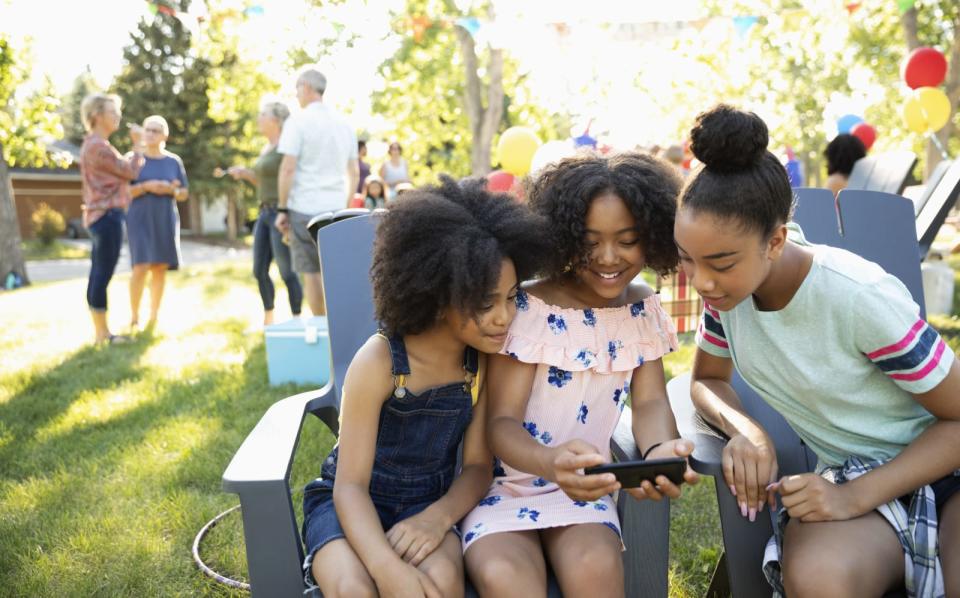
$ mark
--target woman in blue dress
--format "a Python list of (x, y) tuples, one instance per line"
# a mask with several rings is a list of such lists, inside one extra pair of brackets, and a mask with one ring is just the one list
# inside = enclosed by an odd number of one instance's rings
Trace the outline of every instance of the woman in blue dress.
[(139, 329), (139, 308), (148, 272), (150, 275), (150, 316), (146, 328), (152, 328), (156, 323), (164, 288), (166, 271), (179, 268), (179, 217), (175, 201), (185, 201), (188, 197), (188, 180), (180, 157), (163, 149), (170, 130), (163, 116), (154, 115), (146, 118), (143, 123), (146, 146), (144, 166), (130, 187), (132, 199), (127, 212), (127, 228), (132, 265), (132, 274), (130, 282), (131, 316), (131, 329)]

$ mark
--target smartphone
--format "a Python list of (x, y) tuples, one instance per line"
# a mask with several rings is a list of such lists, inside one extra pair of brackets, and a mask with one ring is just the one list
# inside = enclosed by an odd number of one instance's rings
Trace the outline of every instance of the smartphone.
[(647, 480), (656, 485), (656, 478), (661, 475), (665, 476), (676, 485), (680, 485), (683, 481), (683, 476), (686, 470), (687, 462), (685, 458), (679, 458), (656, 459), (641, 461), (626, 461), (607, 464), (586, 468), (584, 472), (587, 475), (609, 473), (613, 473), (624, 488), (632, 488), (639, 487), (642, 481)]

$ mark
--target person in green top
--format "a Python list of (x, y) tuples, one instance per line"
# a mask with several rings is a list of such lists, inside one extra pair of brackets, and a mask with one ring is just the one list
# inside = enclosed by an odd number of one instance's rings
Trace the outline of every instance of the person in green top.
[(277, 145), (284, 122), (291, 112), (282, 102), (266, 102), (258, 117), (258, 129), (268, 140), (252, 169), (240, 166), (232, 166), (226, 172), (236, 180), (243, 180), (255, 185), (260, 206), (259, 213), (254, 229), (253, 260), (253, 273), (257, 281), (263, 304), (265, 326), (273, 323), (275, 289), (269, 273), (271, 262), (275, 260), (287, 289), (291, 313), (296, 317), (301, 311), (303, 292), (298, 275), (292, 270), (290, 252), (281, 232), (274, 226), (277, 214), (278, 190), (278, 172), (282, 156), (277, 150)]
[[(806, 243), (791, 218), (794, 198), (785, 168), (770, 151), (767, 125), (755, 114), (721, 105), (698, 116), (690, 135), (691, 149), (703, 166), (693, 173), (681, 195), (674, 230), (682, 268), (705, 303), (693, 366), (691, 396), (699, 414), (730, 439), (722, 452), (723, 483), (738, 500), (741, 515), (753, 522), (765, 504), (774, 509), (778, 495), (782, 506), (763, 571), (779, 597), (877, 596), (905, 587), (909, 596), (960, 597), (960, 360), (923, 318), (905, 285), (881, 267), (843, 249)], [(780, 476), (773, 437), (745, 410), (730, 382), (734, 368), (765, 402), (782, 415), (818, 458), (817, 472)]]

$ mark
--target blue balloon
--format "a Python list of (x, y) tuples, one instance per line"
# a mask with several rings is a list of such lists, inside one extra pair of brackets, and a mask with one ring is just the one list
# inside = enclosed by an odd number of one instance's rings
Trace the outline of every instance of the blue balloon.
[(850, 133), (853, 127), (865, 121), (862, 117), (852, 114), (847, 114), (840, 117), (837, 122), (838, 133), (843, 134)]

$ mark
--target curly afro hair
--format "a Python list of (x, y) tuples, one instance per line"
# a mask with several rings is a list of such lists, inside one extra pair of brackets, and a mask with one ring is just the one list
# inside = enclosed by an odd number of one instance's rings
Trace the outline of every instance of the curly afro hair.
[(551, 247), (543, 235), (544, 221), (508, 195), (484, 191), (482, 179), (460, 183), (442, 174), (440, 185), (413, 189), (392, 206), (384, 216), (377, 230), (371, 272), (375, 310), (380, 323), (389, 333), (401, 336), (423, 332), (435, 324), (441, 312), (450, 305), (470, 315), (480, 311), (497, 285), (503, 258), (512, 259), (519, 282), (537, 274)]
[(769, 138), (767, 126), (756, 114), (721, 104), (699, 115), (691, 132), (691, 150), (704, 166), (687, 182), (680, 199), (680, 208), (707, 212), (722, 219), (738, 221), (744, 230), (759, 231), (765, 239), (780, 225), (789, 222), (793, 210), (794, 196), (785, 168), (767, 148)]
[(586, 244), (586, 217), (591, 201), (602, 194), (612, 193), (623, 199), (635, 219), (648, 268), (663, 276), (675, 270), (679, 259), (673, 235), (677, 196), (682, 182), (675, 169), (661, 160), (635, 152), (625, 152), (607, 157), (594, 154), (580, 154), (545, 168), (527, 189), (528, 202), (533, 210), (546, 218), (549, 223), (546, 235), (556, 243), (545, 274), (550, 277), (562, 276), (570, 264), (588, 262), (589, 250)]
[(848, 134), (839, 134), (829, 142), (824, 152), (827, 162), (828, 176), (838, 172), (849, 177), (856, 161), (866, 156), (866, 148), (862, 141), (854, 135)]

